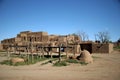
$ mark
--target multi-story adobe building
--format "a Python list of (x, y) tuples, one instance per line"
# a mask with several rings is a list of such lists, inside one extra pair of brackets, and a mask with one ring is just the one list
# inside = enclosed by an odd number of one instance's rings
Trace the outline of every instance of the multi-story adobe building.
[[(22, 32), (21, 32), (18, 34), (17, 35), (15, 38), (6, 39), (2, 40), (0, 46), (0, 50), (4, 49), (2, 50), (4, 50), (8, 49), (8, 46), (9, 48), (9, 50), (14, 51), (24, 51), (22, 52), (26, 51), (26, 48), (24, 47), (20, 47), (23, 46), (28, 46), (26, 47), (30, 46), (31, 43), (34, 47), (32, 48), (34, 48), (39, 45), (40, 47), (40, 45), (43, 46), (50, 46), (54, 47), (55, 46), (59, 46), (60, 43), (64, 45), (70, 45), (68, 46), (74, 45), (75, 49), (76, 53), (79, 53), (80, 48), (81, 50), (85, 49), (89, 51), (91, 53), (111, 53), (113, 50), (113, 44), (107, 43), (95, 43), (91, 41), (90, 43), (90, 41), (86, 42), (88, 41), (82, 42), (81, 39), (80, 40), (79, 36), (73, 35), (50, 35), (46, 32), (34, 32), (28, 31), (24, 31)], [(16, 46), (20, 48), (13, 47), (10, 47), (9, 46)], [(77, 44), (81, 46), (79, 47), (80, 46), (76, 47), (75, 46), (77, 46)], [(56, 49), (54, 49), (52, 50), (56, 51)], [(68, 49), (65, 50), (69, 51)]]
[[(72, 35), (48, 35), (48, 33), (46, 32), (34, 32), (28, 31), (24, 31), (22, 32), (21, 32), (18, 34), (17, 35), (15, 38), (5, 39), (1, 41), (1, 43), (3, 47), (3, 49), (7, 49), (9, 45), (10, 46), (27, 46), (31, 43), (34, 45), (32, 46), (36, 46), (40, 44), (44, 46), (47, 45), (49, 45), (51, 42), (52, 46), (56, 46), (60, 43), (64, 43), (62, 44), (68, 43), (69, 44), (75, 42), (73, 41), (80, 42), (80, 38), (78, 36)], [(25, 48), (18, 48), (20, 49), (18, 50), (25, 51)], [(15, 47), (12, 47), (11, 49), (12, 51), (15, 50)]]

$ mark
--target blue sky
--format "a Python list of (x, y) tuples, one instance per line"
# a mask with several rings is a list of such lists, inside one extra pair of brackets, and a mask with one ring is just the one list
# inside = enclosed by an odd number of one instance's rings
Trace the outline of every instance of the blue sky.
[(20, 31), (24, 31), (29, 30), (36, 32), (34, 31), (45, 31), (49, 33), (50, 34), (59, 34), (63, 35), (75, 33), (79, 31), (85, 32), (89, 35), (89, 39), (91, 40), (95, 40), (95, 34), (102, 31), (108, 31), (110, 34), (111, 40), (114, 41), (118, 40), (120, 37), (120, 0), (0, 0), (0, 40), (4, 40), (3, 39), (15, 37)]

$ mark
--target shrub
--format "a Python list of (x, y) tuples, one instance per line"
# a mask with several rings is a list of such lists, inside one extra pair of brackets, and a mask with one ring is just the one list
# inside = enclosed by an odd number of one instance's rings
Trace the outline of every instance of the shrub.
[(9, 60), (5, 60), (2, 62), (0, 62), (0, 64), (4, 65), (2, 64), (11, 65), (12, 65), (12, 62)]
[(120, 49), (120, 46), (116, 46), (115, 48), (114, 46), (114, 50)]
[(67, 66), (67, 63), (64, 61), (60, 61), (62, 62), (57, 62), (54, 64), (52, 65), (54, 66), (58, 66), (59, 67), (63, 66)]
[(18, 62), (14, 64), (11, 64), (15, 66), (26, 65), (26, 63), (24, 62)]
[(81, 62), (79, 63), (82, 65), (87, 65), (89, 63)]
[(23, 62), (18, 62), (14, 64), (10, 61), (12, 60), (5, 60), (2, 62), (0, 62), (0, 64), (13, 65), (13, 66), (26, 65), (34, 64), (40, 61), (43, 61), (47, 59), (48, 58), (34, 58), (33, 62), (30, 56), (28, 61), (26, 58), (27, 61)]
[(75, 59), (69, 59), (67, 60), (66, 61), (66, 62), (71, 63), (78, 63), (80, 62)]

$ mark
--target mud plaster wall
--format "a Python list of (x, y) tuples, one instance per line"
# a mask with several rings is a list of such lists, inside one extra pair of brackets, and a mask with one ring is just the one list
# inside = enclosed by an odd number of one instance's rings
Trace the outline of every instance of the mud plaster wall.
[(92, 44), (92, 53), (111, 53), (113, 50), (113, 44), (110, 43), (108, 44), (94, 43), (96, 44)]
[(1, 43), (0, 46), (0, 50), (3, 50), (3, 47)]

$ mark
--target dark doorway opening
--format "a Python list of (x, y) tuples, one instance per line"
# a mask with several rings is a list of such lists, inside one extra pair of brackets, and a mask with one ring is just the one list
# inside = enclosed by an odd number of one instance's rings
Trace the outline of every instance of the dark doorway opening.
[(86, 49), (87, 50), (91, 53), (92, 53), (92, 44), (88, 43), (90, 44), (86, 43), (82, 43), (81, 45), (80, 43), (81, 49), (82, 50)]

